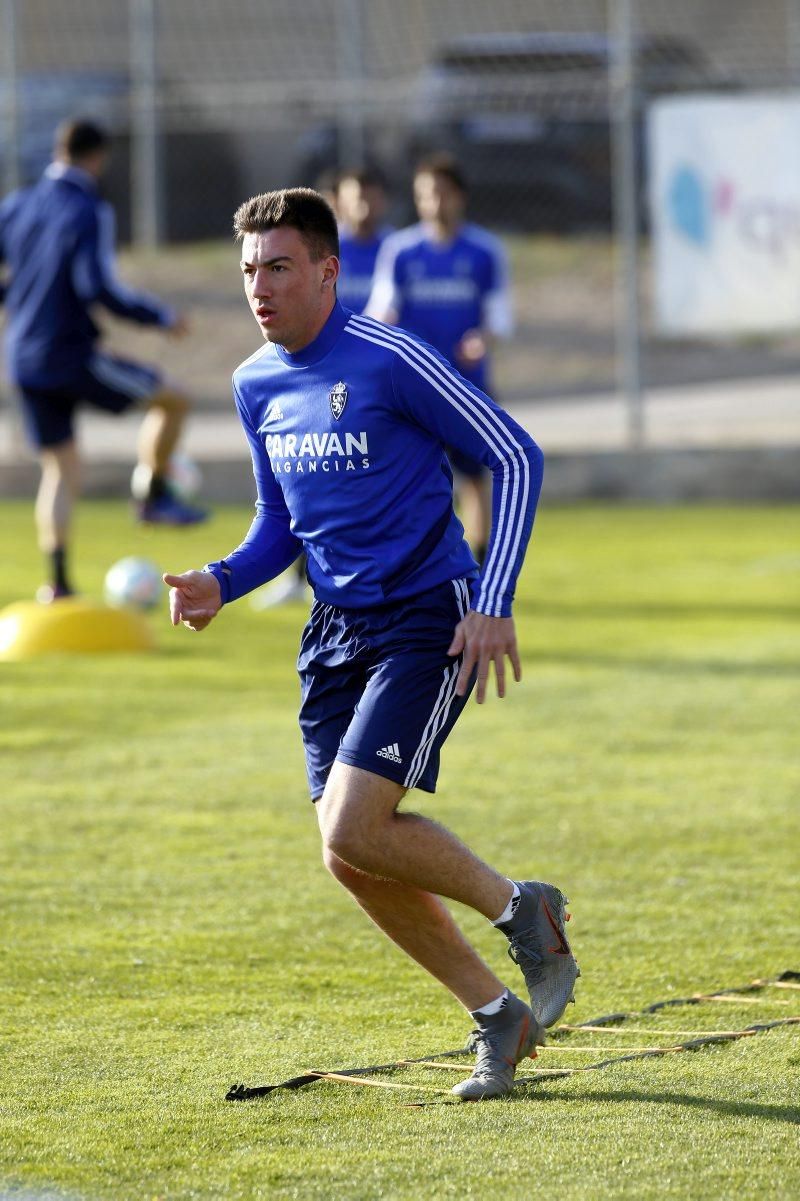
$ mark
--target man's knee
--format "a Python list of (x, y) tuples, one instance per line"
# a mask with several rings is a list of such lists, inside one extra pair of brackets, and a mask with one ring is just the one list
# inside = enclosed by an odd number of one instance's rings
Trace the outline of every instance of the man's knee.
[(376, 888), (381, 892), (393, 884), (382, 876), (352, 865), (342, 859), (327, 845), (323, 844), (322, 858), (325, 866), (335, 880), (353, 896), (362, 905), (367, 898), (374, 897)]
[(323, 864), (337, 882), (352, 891), (355, 889), (360, 873), (339, 857), (336, 853), (327, 843), (323, 842), (322, 854)]
[(81, 467), (76, 445), (73, 440), (40, 449), (38, 457), (43, 482), (52, 486), (64, 486), (72, 492), (76, 492), (80, 484)]
[(345, 867), (358, 868), (365, 867), (369, 840), (359, 822), (345, 810), (340, 810), (334, 815), (330, 814), (322, 824), (321, 829), (323, 841), (323, 860), (327, 868), (338, 879), (339, 863)]
[(158, 389), (150, 398), (147, 404), (147, 409), (160, 409), (167, 413), (180, 417), (186, 416), (191, 408), (191, 402), (188, 395), (175, 386), (168, 384)]
[(317, 815), (324, 844), (327, 849), (345, 863), (370, 874), (377, 869), (381, 861), (378, 853), (385, 841), (386, 824), (392, 821), (395, 809), (406, 791), (403, 787), (387, 779), (337, 761), (333, 766), (324, 794), (317, 804)]

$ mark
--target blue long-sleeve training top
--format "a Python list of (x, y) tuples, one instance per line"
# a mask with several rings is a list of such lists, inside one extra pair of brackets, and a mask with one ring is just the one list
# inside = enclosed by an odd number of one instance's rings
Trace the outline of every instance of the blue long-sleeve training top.
[(53, 162), (36, 185), (11, 193), (0, 206), (0, 265), (5, 264), (9, 278), (3, 298), (7, 308), (6, 351), (9, 374), (16, 384), (34, 389), (67, 388), (91, 356), (99, 331), (90, 314), (91, 305), (100, 304), (119, 316), (144, 324), (173, 325), (175, 311), (148, 294), (131, 291), (116, 280), (114, 262), (114, 217), (112, 208), (99, 196), (93, 176), (77, 167)]
[(416, 595), (449, 579), (479, 575), (452, 503), (452, 476), (444, 450), (445, 443), (484, 463), (494, 475), (492, 530), (483, 571), (473, 590), (473, 608), (490, 616), (510, 616), (516, 580), (530, 535), (542, 479), (543, 454), (528, 434), (492, 400), (462, 378), (435, 350), (408, 333), (347, 311), (338, 302), (316, 340), (295, 355), (268, 343), (233, 373), (234, 397), (251, 450), (257, 489), (256, 515), (244, 542), (224, 560), (206, 565), (220, 583), (223, 602), (234, 600), (282, 572), (305, 549), (310, 579), (316, 598), (348, 609), (369, 608)]

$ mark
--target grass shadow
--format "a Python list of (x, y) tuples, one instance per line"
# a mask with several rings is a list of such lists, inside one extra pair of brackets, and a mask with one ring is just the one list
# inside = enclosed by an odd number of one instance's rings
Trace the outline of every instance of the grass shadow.
[[(800, 1106), (792, 1105), (781, 1106), (744, 1101), (720, 1100), (686, 1093), (652, 1093), (638, 1089), (601, 1090), (581, 1097), (580, 1101), (601, 1102), (629, 1102), (690, 1107), (708, 1110), (730, 1117), (754, 1118), (800, 1125)], [(531, 1099), (563, 1102), (568, 1098), (563, 1094), (547, 1094), (536, 1089), (529, 1098), (522, 1094), (514, 1095), (513, 1102)]]

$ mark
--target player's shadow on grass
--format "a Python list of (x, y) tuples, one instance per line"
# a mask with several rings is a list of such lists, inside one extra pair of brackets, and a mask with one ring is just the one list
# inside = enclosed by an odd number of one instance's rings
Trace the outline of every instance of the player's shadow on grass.
[[(691, 1107), (709, 1110), (726, 1116), (754, 1118), (800, 1125), (800, 1107), (762, 1104), (755, 1102), (719, 1100), (696, 1095), (677, 1093), (654, 1093), (633, 1089), (599, 1091), (579, 1097), (582, 1103), (603, 1102), (630, 1102)], [(535, 1098), (538, 1104), (544, 1099), (563, 1102), (567, 1099), (564, 1093), (547, 1095), (536, 1091)], [(514, 1101), (533, 1100), (533, 1096), (526, 1098), (523, 1092), (514, 1096)]]

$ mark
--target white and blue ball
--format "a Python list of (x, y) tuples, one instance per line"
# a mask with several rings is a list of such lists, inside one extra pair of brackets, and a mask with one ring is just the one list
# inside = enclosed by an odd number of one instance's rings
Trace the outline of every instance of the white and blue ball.
[(160, 570), (155, 563), (147, 559), (133, 556), (129, 556), (118, 561), (110, 568), (105, 578), (104, 593), (107, 604), (115, 608), (130, 608), (142, 610), (154, 608), (165, 596), (165, 591)]

